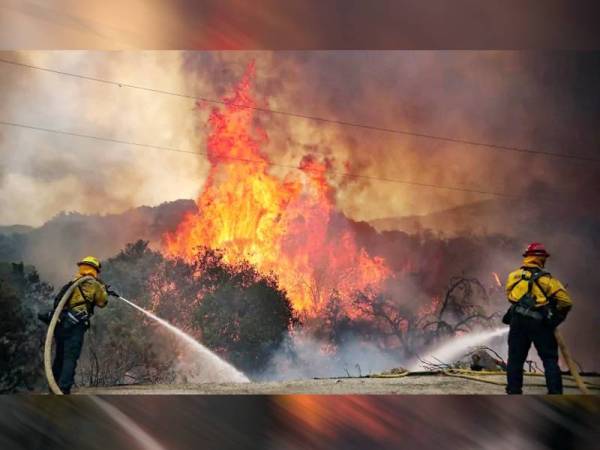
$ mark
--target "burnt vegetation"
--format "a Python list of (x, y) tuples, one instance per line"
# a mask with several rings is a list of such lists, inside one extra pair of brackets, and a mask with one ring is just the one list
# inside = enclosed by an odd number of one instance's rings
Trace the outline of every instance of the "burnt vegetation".
[(36, 313), (42, 309), (49, 307), (49, 298), (52, 292), (52, 286), (40, 280), (39, 276), (33, 267), (15, 263), (0, 263), (0, 362), (1, 366), (0, 375), (0, 394), (24, 391), (41, 390), (44, 384), (42, 364), (42, 348), (45, 335), (45, 328), (36, 320)]
[(421, 299), (408, 295), (373, 292), (355, 292), (352, 301), (358, 314), (356, 318), (351, 318), (340, 310), (335, 292), (331, 297), (324, 319), (318, 322), (318, 335), (335, 345), (343, 345), (346, 341), (357, 339), (374, 344), (383, 352), (400, 354), (404, 358), (417, 358), (421, 349), (434, 343), (461, 333), (470, 332), (473, 328), (496, 326), (499, 322), (499, 311), (485, 312), (499, 307), (497, 291), (487, 289), (478, 279), (459, 276), (451, 279), (441, 299)]

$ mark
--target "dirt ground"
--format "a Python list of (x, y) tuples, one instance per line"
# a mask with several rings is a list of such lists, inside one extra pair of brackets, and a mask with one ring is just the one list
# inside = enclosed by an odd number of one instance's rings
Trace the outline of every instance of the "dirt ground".
[[(473, 380), (440, 374), (438, 375), (414, 375), (396, 378), (358, 378), (312, 379), (278, 382), (254, 382), (242, 384), (230, 383), (214, 383), (187, 385), (143, 385), (77, 389), (74, 393), (81, 394), (106, 395), (136, 395), (141, 394), (162, 395), (182, 394), (265, 395), (311, 394), (412, 394), (505, 395), (504, 386)], [(545, 394), (546, 390), (543, 377), (525, 376), (524, 393), (536, 395)], [(573, 381), (565, 378), (565, 394), (580, 394)], [(481, 378), (486, 380), (505, 383), (505, 375), (490, 375)], [(584, 377), (584, 380), (600, 386), (600, 379), (596, 377)], [(593, 395), (600, 395), (600, 390), (590, 390)]]

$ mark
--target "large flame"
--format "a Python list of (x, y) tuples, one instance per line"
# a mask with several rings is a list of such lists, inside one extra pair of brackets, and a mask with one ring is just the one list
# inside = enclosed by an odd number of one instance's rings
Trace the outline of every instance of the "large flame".
[(207, 143), (207, 153), (211, 167), (201, 194), (197, 200), (198, 212), (186, 216), (174, 233), (166, 234), (164, 242), (168, 256), (192, 259), (200, 247), (223, 249), (226, 262), (235, 262), (246, 259), (263, 273), (275, 273), (297, 311), (310, 315), (318, 314), (325, 306), (332, 293), (336, 291), (342, 309), (351, 317), (357, 313), (352, 306), (350, 296), (354, 291), (380, 287), (382, 282), (392, 274), (383, 259), (369, 256), (365, 250), (357, 246), (353, 233), (346, 224), (334, 219), (334, 192), (326, 177), (331, 162), (321, 161), (307, 154), (302, 160), (297, 170), (293, 170), (283, 179), (270, 173), (270, 160), (260, 149), (267, 139), (267, 133), (257, 125), (254, 117), (256, 102), (252, 95), (251, 86), (255, 71), (254, 65), (250, 64), (232, 96), (224, 98), (224, 108), (212, 110), (209, 121), (211, 131)]

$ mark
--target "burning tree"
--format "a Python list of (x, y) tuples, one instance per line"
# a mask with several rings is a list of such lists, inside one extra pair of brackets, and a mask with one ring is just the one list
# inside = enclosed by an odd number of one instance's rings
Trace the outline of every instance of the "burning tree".
[[(212, 109), (209, 120), (210, 129), (206, 151), (210, 165), (208, 176), (197, 200), (198, 210), (187, 215), (175, 231), (164, 235), (164, 250), (168, 257), (195, 265), (201, 249), (218, 249), (224, 263), (232, 267), (246, 267), (252, 277), (264, 276), (277, 292), (276, 285), (286, 292), (292, 307), (315, 336), (323, 339), (334, 348), (351, 335), (376, 343), (381, 349), (401, 351), (405, 356), (414, 356), (417, 347), (426, 340), (464, 330), (472, 321), (483, 320), (483, 312), (472, 302), (477, 285), (476, 281), (463, 279), (450, 289), (435, 316), (425, 318), (414, 301), (408, 306), (407, 299), (385, 292), (391, 281), (401, 283), (400, 273), (393, 273), (384, 258), (371, 255), (357, 243), (355, 231), (335, 208), (335, 191), (328, 177), (335, 161), (304, 154), (296, 168), (283, 176), (272, 174), (270, 157), (263, 150), (269, 139), (255, 115), (260, 107), (251, 90), (255, 67), (251, 64), (231, 96), (224, 98), (224, 107)], [(201, 295), (196, 323), (202, 325), (203, 339), (211, 345), (233, 354), (242, 326), (239, 317), (227, 309), (250, 301), (245, 291), (255, 288), (239, 284), (223, 286)], [(265, 336), (268, 346), (275, 336)], [(231, 324), (223, 319), (230, 315)]]
[(379, 286), (391, 273), (384, 260), (370, 255), (357, 245), (353, 232), (346, 224), (335, 220), (334, 190), (326, 177), (333, 164), (331, 160), (318, 161), (313, 155), (305, 155), (296, 168), (282, 178), (271, 173), (271, 161), (262, 149), (267, 142), (267, 134), (258, 124), (256, 114), (257, 103), (251, 90), (255, 67), (251, 64), (231, 97), (224, 98), (225, 106), (221, 109), (214, 108), (209, 118), (210, 132), (207, 145), (207, 155), (211, 166), (201, 194), (197, 200), (198, 212), (187, 215), (175, 232), (165, 235), (164, 248), (169, 257), (192, 261), (201, 247), (220, 249), (226, 262), (235, 265), (246, 260), (262, 274), (274, 273), (281, 287), (287, 292), (294, 309), (306, 317), (319, 316), (334, 289), (339, 293), (340, 306), (352, 317), (354, 308), (350, 298), (353, 291)]
[[(224, 106), (211, 110), (206, 152), (210, 168), (197, 202), (198, 209), (187, 214), (174, 230), (163, 235), (162, 250), (166, 258), (140, 244), (128, 248), (113, 265), (113, 275), (123, 280), (118, 264), (132, 264), (139, 279), (131, 287), (136, 293), (140, 285), (138, 303), (188, 332), (242, 368), (258, 371), (299, 316), (307, 329), (334, 349), (351, 335), (375, 343), (381, 349), (413, 357), (419, 346), (433, 339), (464, 331), (473, 323), (486, 320), (483, 311), (476, 303), (487, 295), (476, 279), (453, 279), (444, 298), (428, 313), (420, 313), (420, 300), (404, 298), (389, 291), (390, 284), (408, 283), (399, 267), (394, 273), (383, 257), (374, 256), (358, 243), (357, 231), (335, 207), (335, 190), (329, 179), (335, 161), (308, 154), (286, 173), (273, 173), (271, 160), (264, 150), (269, 138), (255, 115), (261, 107), (251, 91), (255, 66), (251, 64), (231, 96), (223, 98)], [(438, 272), (427, 270), (419, 274), (431, 278)], [(152, 262), (148, 267), (139, 265), (143, 259)], [(444, 244), (437, 241), (434, 253)]]

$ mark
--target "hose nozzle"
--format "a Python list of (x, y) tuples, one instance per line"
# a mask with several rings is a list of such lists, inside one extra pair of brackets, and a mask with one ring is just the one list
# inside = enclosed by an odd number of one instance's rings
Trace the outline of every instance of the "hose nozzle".
[(112, 289), (110, 285), (106, 285), (106, 290), (108, 294), (109, 295), (115, 297), (120, 297), (120, 294), (116, 291), (113, 289)]

